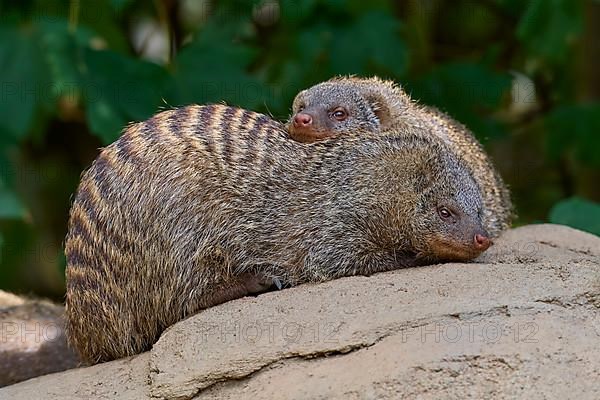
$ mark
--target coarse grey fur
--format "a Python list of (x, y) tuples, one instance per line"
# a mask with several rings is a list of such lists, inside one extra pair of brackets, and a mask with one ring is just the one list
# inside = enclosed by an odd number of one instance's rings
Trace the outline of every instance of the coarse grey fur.
[[(166, 327), (204, 308), (251, 292), (247, 278), (254, 276), (259, 285), (277, 280), (289, 286), (454, 259), (469, 260), (481, 252), (471, 247), (474, 233), (481, 232), (482, 197), (467, 168), (444, 144), (408, 130), (402, 135), (385, 137), (362, 132), (309, 145), (290, 140), (284, 126), (263, 115), (222, 105), (187, 107), (163, 112), (144, 122), (129, 126), (119, 140), (105, 148), (82, 179), (72, 208), (66, 244), (67, 268), (67, 325), (70, 341), (86, 360), (96, 363), (148, 350)], [(440, 205), (452, 207), (461, 218), (449, 224), (440, 220), (437, 210)]]
[[(337, 77), (328, 81), (320, 83), (297, 94), (292, 106), (292, 117), (287, 126), (293, 139), (308, 143), (332, 137), (344, 136), (361, 130), (388, 135), (402, 134), (406, 131), (419, 131), (444, 142), (455, 155), (463, 160), (481, 189), (484, 203), (484, 226), (491, 237), (496, 237), (509, 227), (514, 214), (509, 192), (504, 182), (480, 143), (466, 127), (437, 109), (418, 104), (400, 87), (393, 82), (374, 77), (370, 78), (352, 77)], [(312, 124), (305, 126), (298, 126), (292, 121), (300, 112), (312, 115)], [(331, 117), (332, 111), (341, 106), (348, 111), (348, 117), (342, 121), (337, 121)]]

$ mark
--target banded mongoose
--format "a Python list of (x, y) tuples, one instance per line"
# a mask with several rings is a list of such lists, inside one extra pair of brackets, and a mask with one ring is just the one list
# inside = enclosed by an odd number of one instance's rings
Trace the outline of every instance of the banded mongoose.
[(147, 121), (130, 125), (116, 142), (105, 148), (82, 177), (71, 211), (65, 246), (67, 262), (67, 331), (70, 342), (89, 363), (104, 361), (135, 354), (148, 349), (168, 326), (207, 307), (259, 290), (275, 280), (289, 287), (305, 282), (318, 282), (349, 275), (366, 274), (446, 260), (470, 260), (490, 246), (481, 221), (482, 197), (467, 168), (443, 144), (418, 133), (392, 137), (360, 133), (309, 145), (290, 140), (284, 125), (261, 114), (222, 105), (188, 106), (159, 113)]
[(67, 341), (64, 329), (64, 307), (46, 300), (31, 299), (11, 294), (0, 290), (0, 387), (12, 384), (35, 377), (76, 367), (80, 362), (75, 352), (67, 346)]
[(432, 134), (447, 143), (455, 154), (464, 159), (466, 164), (470, 169), (483, 194), (484, 204), (484, 225), (491, 237), (496, 237), (510, 226), (513, 212), (509, 191), (481, 145), (467, 128), (439, 110), (417, 104), (395, 83), (378, 78), (338, 77), (316, 85), (299, 93), (294, 100), (292, 108), (292, 116), (288, 124), (291, 137), (297, 141), (309, 143), (361, 130), (391, 134), (401, 133), (408, 127)]

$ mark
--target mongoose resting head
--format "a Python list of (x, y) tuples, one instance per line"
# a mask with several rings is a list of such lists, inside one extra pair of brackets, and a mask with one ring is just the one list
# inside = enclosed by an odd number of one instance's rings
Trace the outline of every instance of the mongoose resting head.
[[(406, 226), (409, 231), (407, 236), (411, 238), (411, 247), (416, 250), (416, 256), (419, 262), (466, 261), (474, 258), (487, 249), (492, 243), (482, 221), (483, 205), (482, 196), (476, 183), (463, 163), (449, 151), (446, 145), (426, 137), (408, 135), (401, 138), (387, 138), (391, 141), (399, 141), (406, 150), (395, 154), (390, 153), (389, 157), (401, 157), (397, 162), (388, 162), (383, 158), (379, 165), (381, 176), (377, 177), (377, 181), (390, 182), (388, 186), (376, 185), (389, 191), (388, 200), (393, 203), (386, 206), (389, 211), (410, 220), (396, 219), (388, 213), (379, 223), (384, 226), (390, 222)], [(387, 166), (403, 165), (402, 170), (385, 170)], [(386, 194), (379, 193), (380, 198)], [(415, 140), (417, 145), (411, 144)]]
[(386, 81), (376, 78), (337, 77), (330, 80), (316, 85), (300, 92), (294, 99), (292, 109), (292, 115), (288, 123), (288, 129), (293, 139), (302, 142), (313, 142), (350, 133), (356, 131), (365, 131), (374, 133), (388, 130), (396, 123), (401, 116), (402, 110), (407, 110), (411, 102), (410, 98), (398, 87), (391, 81)]

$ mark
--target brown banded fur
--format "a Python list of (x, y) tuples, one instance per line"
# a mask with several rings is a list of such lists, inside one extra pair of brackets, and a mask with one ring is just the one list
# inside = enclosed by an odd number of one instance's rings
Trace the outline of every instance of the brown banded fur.
[[(459, 203), (476, 224), (480, 224), (481, 195), (467, 168), (444, 144), (408, 130), (400, 138), (360, 133), (305, 146), (290, 139), (283, 125), (259, 113), (222, 105), (184, 107), (159, 113), (146, 121), (130, 125), (117, 141), (104, 149), (83, 176), (71, 210), (65, 248), (67, 259), (67, 331), (70, 342), (86, 360), (93, 363), (131, 355), (147, 350), (170, 325), (206, 307), (262, 290), (274, 281), (290, 286), (305, 282), (316, 282), (354, 274), (366, 274), (437, 261), (423, 236), (436, 231), (435, 208), (439, 201), (465, 195), (470, 201)], [(434, 171), (436, 179), (429, 179), (425, 171)]]
[[(491, 237), (497, 237), (505, 230), (510, 227), (513, 216), (513, 209), (508, 188), (481, 145), (467, 128), (444, 113), (434, 108), (420, 105), (411, 99), (406, 92), (392, 81), (383, 80), (379, 78), (338, 77), (316, 85), (299, 93), (294, 100), (292, 108), (292, 115), (296, 114), (302, 105), (309, 104), (349, 104), (361, 110), (358, 121), (351, 125), (344, 127), (344, 132), (331, 132), (331, 135), (347, 134), (362, 129), (374, 133), (381, 133), (391, 135), (401, 134), (407, 130), (416, 130), (441, 140), (448, 145), (455, 155), (464, 160), (481, 190), (484, 202), (484, 227)], [(287, 127), (292, 128), (291, 120)]]

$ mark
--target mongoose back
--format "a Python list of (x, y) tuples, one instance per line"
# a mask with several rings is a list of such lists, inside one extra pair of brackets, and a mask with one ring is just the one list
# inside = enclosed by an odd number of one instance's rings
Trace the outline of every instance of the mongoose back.
[(339, 77), (316, 85), (299, 93), (294, 100), (292, 108), (292, 116), (288, 124), (291, 137), (297, 141), (309, 143), (362, 130), (390, 134), (403, 133), (407, 127), (429, 133), (445, 141), (457, 155), (465, 160), (482, 191), (484, 198), (484, 225), (492, 237), (496, 237), (510, 226), (513, 212), (509, 192), (501, 177), (478, 141), (467, 128), (435, 108), (418, 105), (399, 87), (392, 82), (375, 78)]
[(65, 247), (67, 262), (67, 329), (70, 342), (88, 362), (104, 361), (146, 351), (166, 327), (204, 308), (241, 296), (275, 280), (289, 286), (448, 260), (470, 260), (490, 246), (481, 221), (482, 197), (466, 166), (440, 143), (418, 133), (384, 138), (364, 132), (307, 146), (290, 139), (284, 125), (258, 113), (222, 105), (190, 106), (160, 113), (144, 122), (130, 125), (116, 142), (106, 147), (83, 175), (72, 207)]

